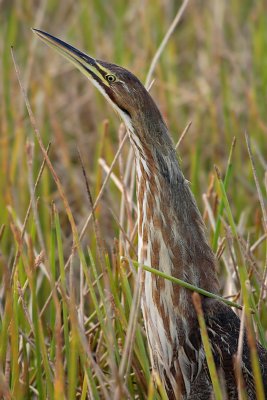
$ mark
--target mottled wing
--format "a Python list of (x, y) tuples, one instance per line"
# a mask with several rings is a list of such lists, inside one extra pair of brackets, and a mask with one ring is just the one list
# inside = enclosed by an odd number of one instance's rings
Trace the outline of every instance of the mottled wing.
[[(223, 378), (229, 400), (238, 398), (238, 395), (236, 385), (236, 379), (234, 371), (234, 358), (237, 353), (240, 328), (240, 320), (232, 310), (224, 304), (218, 301), (214, 301), (206, 298), (203, 303), (204, 312), (209, 336), (216, 365)], [(243, 346), (242, 363), (242, 372), (248, 397), (251, 400), (256, 398), (254, 382), (250, 358), (250, 351), (245, 334)], [(265, 394), (267, 399), (267, 352), (262, 346), (258, 344), (258, 351), (261, 368), (262, 378), (265, 388)]]

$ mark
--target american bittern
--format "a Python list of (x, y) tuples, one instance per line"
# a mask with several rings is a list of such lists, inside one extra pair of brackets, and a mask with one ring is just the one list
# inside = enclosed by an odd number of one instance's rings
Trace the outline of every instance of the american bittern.
[[(179, 166), (173, 144), (166, 125), (154, 101), (139, 80), (130, 72), (119, 66), (95, 59), (45, 32), (34, 30), (39, 37), (73, 63), (95, 85), (121, 117), (125, 124), (134, 150), (136, 163), (139, 235), (138, 250), (139, 260), (170, 275), (180, 278), (211, 292), (218, 293), (218, 286), (215, 257), (206, 240), (202, 218), (188, 184)], [(210, 399), (213, 392), (195, 310), (192, 303), (191, 292), (147, 272), (142, 295), (142, 309), (153, 367), (159, 374), (165, 386), (169, 399)], [(225, 385), (228, 399), (239, 399), (233, 361), (237, 351), (240, 326), (240, 320), (231, 309), (219, 301), (203, 297), (202, 304), (215, 362)], [(243, 347), (243, 354), (241, 366), (248, 399), (256, 399), (255, 386), (250, 359), (250, 350), (245, 336)], [(261, 345), (257, 344), (259, 360), (265, 392), (267, 396), (267, 352)]]

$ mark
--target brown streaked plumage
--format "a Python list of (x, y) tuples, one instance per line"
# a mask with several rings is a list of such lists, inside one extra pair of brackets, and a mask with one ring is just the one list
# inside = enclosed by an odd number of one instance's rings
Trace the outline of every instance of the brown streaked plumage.
[[(188, 184), (181, 171), (167, 127), (154, 101), (141, 83), (133, 74), (121, 67), (91, 58), (80, 51), (45, 32), (35, 30), (38, 36), (77, 66), (102, 93), (125, 122), (134, 151), (136, 164), (139, 232), (138, 257), (141, 262), (214, 293), (218, 293), (215, 258), (206, 240), (202, 219)], [(189, 291), (161, 278), (146, 272), (142, 300), (142, 309), (153, 367), (157, 370), (166, 389), (169, 399), (207, 400), (213, 396), (212, 388), (195, 312)], [(233, 358), (237, 351), (240, 325), (240, 320), (230, 308), (218, 301), (203, 297), (202, 303), (211, 344), (216, 365), (225, 384), (228, 399), (238, 399), (233, 363)], [(245, 337), (243, 345), (242, 371), (248, 398), (252, 400), (256, 398), (251, 366), (249, 348)], [(267, 396), (267, 351), (258, 343), (258, 351), (265, 392)]]

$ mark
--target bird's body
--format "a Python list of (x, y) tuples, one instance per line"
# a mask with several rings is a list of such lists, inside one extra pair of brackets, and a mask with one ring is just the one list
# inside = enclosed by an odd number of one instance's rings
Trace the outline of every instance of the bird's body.
[[(138, 79), (128, 71), (118, 66), (94, 59), (49, 34), (36, 30), (37, 34), (48, 44), (58, 50), (81, 70), (103, 94), (125, 122), (135, 154), (137, 182), (138, 216), (138, 258), (140, 262), (214, 293), (218, 292), (215, 258), (206, 240), (203, 222), (188, 183), (184, 177), (179, 166), (173, 144), (164, 121), (154, 101)], [(145, 273), (141, 304), (153, 367), (158, 373), (166, 389), (169, 399), (206, 400), (213, 398), (213, 392), (195, 310), (192, 301), (192, 292), (148, 272)], [(237, 352), (240, 326), (240, 320), (230, 308), (216, 300), (202, 298), (202, 304), (215, 362), (220, 376), (225, 384), (226, 397), (230, 399), (238, 399), (237, 385), (235, 377), (233, 359)], [(250, 352), (245, 338), (243, 346), (242, 370), (248, 399), (256, 399), (254, 383), (250, 361)], [(267, 395), (267, 352), (258, 344), (258, 350), (262, 376), (266, 395)]]
[[(180, 170), (174, 150), (165, 127), (165, 136), (161, 134), (158, 139), (158, 143), (148, 149), (145, 143), (139, 140), (138, 145), (139, 149), (136, 153), (137, 185), (137, 192), (139, 215), (138, 257), (140, 262), (156, 268), (165, 273), (184, 280), (212, 292), (217, 292), (218, 286), (215, 274), (214, 259), (213, 255), (205, 240), (202, 220), (193, 198), (188, 184)], [(203, 365), (204, 353), (202, 347), (195, 349), (188, 338), (193, 322), (196, 318), (191, 296), (191, 292), (160, 277), (146, 271), (142, 299), (142, 309), (154, 368), (158, 371), (166, 387), (170, 387), (173, 391), (189, 393), (192, 381), (196, 378)], [(158, 149), (163, 148), (167, 141), (170, 147), (166, 151), (167, 157)], [(184, 351), (185, 347), (191, 348), (192, 356), (189, 360)], [(133, 143), (137, 140), (132, 138)], [(130, 137), (135, 134), (130, 133)]]
[[(138, 221), (138, 258), (140, 263), (156, 268), (165, 273), (184, 280), (213, 293), (217, 293), (219, 288), (216, 271), (216, 264), (214, 256), (206, 240), (203, 221), (187, 181), (180, 170), (173, 145), (161, 116), (157, 115), (152, 121), (161, 119), (159, 135), (154, 126), (147, 126), (142, 122), (143, 131), (147, 131), (154, 140), (149, 143), (149, 139), (144, 140), (141, 135), (128, 124), (128, 129), (135, 152), (137, 176)], [(146, 271), (142, 297), (142, 310), (154, 369), (158, 372), (165, 386), (169, 399), (207, 400), (212, 398), (213, 392), (198, 325), (190, 291)], [(240, 320), (232, 310), (220, 302), (206, 298), (203, 303), (207, 327), (212, 341), (215, 360), (223, 381), (227, 382), (226, 389), (229, 400), (238, 399), (233, 363), (238, 347)], [(248, 399), (252, 400), (256, 397), (250, 362), (249, 349), (245, 339), (243, 357), (243, 371), (247, 384)], [(267, 352), (259, 345), (262, 374), (267, 394)], [(150, 112), (154, 108), (150, 106)]]

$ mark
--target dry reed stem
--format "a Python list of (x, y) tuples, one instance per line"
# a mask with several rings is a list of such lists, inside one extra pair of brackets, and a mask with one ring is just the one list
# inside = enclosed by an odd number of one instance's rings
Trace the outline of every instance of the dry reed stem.
[(190, 128), (192, 124), (192, 121), (189, 121), (189, 122), (184, 129), (178, 140), (177, 144), (175, 146), (175, 150), (177, 151), (180, 145), (184, 139), (186, 135), (189, 131)]
[(218, 376), (212, 352), (212, 350), (207, 330), (202, 307), (200, 294), (193, 292), (192, 297), (193, 303), (196, 311), (200, 329), (201, 337), (204, 349), (209, 370), (210, 376), (214, 390), (214, 393), (216, 400), (223, 400), (223, 397)]
[[(24, 220), (21, 230), (21, 240), (23, 240), (26, 228), (27, 223), (30, 215), (30, 213), (32, 206), (33, 200), (33, 196), (35, 196), (36, 191), (42, 175), (45, 165), (45, 158), (44, 158), (40, 168), (34, 185), (33, 192), (31, 193), (31, 197)], [(11, 274), (13, 277), (14, 271), (15, 273), (15, 268), (17, 264), (19, 256), (19, 250), (17, 250), (16, 253), (13, 264), (12, 268), (12, 272)], [(46, 149), (46, 154), (48, 155), (50, 148), (51, 143), (50, 141)]]
[(181, 19), (184, 13), (189, 2), (189, 0), (184, 0), (177, 13), (167, 32), (164, 37), (153, 58), (146, 78), (145, 85), (146, 88), (150, 87), (151, 83), (151, 79), (159, 59), (169, 40), (171, 36)]
[(246, 399), (246, 396), (244, 388), (244, 381), (242, 373), (242, 364), (243, 348), (245, 329), (245, 309), (242, 310), (242, 311), (240, 323), (240, 329), (238, 341), (238, 348), (236, 356), (234, 360), (235, 366), (235, 370), (234, 370), (237, 382), (239, 397), (241, 394), (241, 396), (240, 400)]
[(11, 53), (16, 73), (21, 90), (29, 116), (30, 120), (32, 126), (37, 140), (49, 169), (57, 186), (59, 193), (64, 205), (71, 227), (72, 231), (75, 241), (75, 246), (80, 246), (80, 243), (78, 234), (77, 229), (73, 215), (66, 196), (65, 195), (63, 187), (57, 174), (56, 173), (44, 147), (37, 125), (35, 118), (33, 113), (26, 93), (21, 80), (20, 76), (20, 72), (14, 57), (13, 49), (11, 49)]
[[(264, 232), (267, 234), (267, 213), (265, 207), (263, 196), (260, 186), (256, 171), (256, 169), (254, 159), (251, 148), (250, 138), (247, 132), (245, 132), (245, 135), (246, 143), (251, 164), (253, 175), (256, 187), (261, 208), (263, 219)], [(262, 279), (258, 304), (258, 309), (259, 313), (261, 312), (265, 291), (266, 290), (265, 285), (265, 281), (267, 284), (267, 247), (266, 249), (266, 253), (264, 269)]]
[[(141, 282), (143, 272), (141, 268), (140, 268), (137, 273), (135, 281), (135, 285), (132, 303), (128, 325), (125, 341), (125, 343), (119, 368), (120, 376), (122, 377), (126, 374), (125, 380), (127, 381), (127, 376), (129, 371), (129, 367), (131, 360), (134, 342), (134, 338), (137, 326), (137, 319), (139, 312), (139, 307), (141, 299), (142, 285), (142, 280)], [(118, 394), (117, 392), (117, 397), (115, 396), (116, 399), (119, 400)]]
[(115, 381), (121, 389), (123, 388), (123, 384), (120, 378), (119, 371), (117, 367), (114, 355), (113, 342), (113, 337), (115, 336), (113, 331), (111, 310), (110, 303), (107, 298), (111, 295), (111, 292), (109, 282), (105, 265), (104, 254), (104, 249), (100, 232), (99, 227), (96, 220), (94, 211), (93, 207), (94, 207), (89, 185), (89, 183), (79, 148), (78, 152), (83, 174), (85, 182), (87, 195), (89, 202), (90, 207), (90, 211), (92, 214), (93, 227), (96, 239), (96, 242), (98, 257), (102, 271), (106, 291), (109, 296), (107, 296), (106, 301), (105, 307), (107, 319), (108, 331), (107, 340), (109, 356), (108, 359), (110, 364), (110, 368), (113, 378), (113, 385)]

